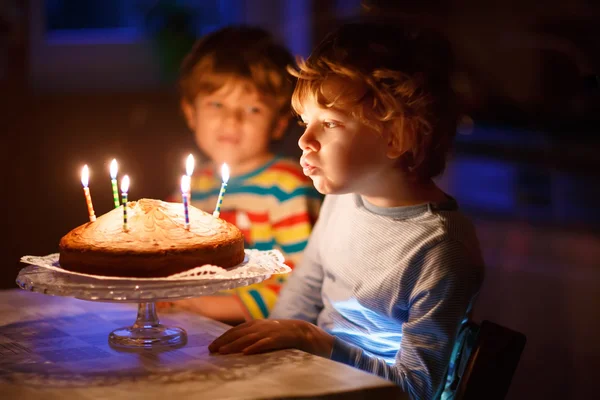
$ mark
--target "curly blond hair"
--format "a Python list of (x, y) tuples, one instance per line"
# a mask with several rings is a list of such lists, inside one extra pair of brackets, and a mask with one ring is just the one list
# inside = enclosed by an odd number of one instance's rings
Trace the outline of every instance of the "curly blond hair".
[[(445, 168), (446, 157), (456, 131), (457, 118), (456, 103), (450, 80), (452, 60), (451, 52), (445, 40), (436, 33), (405, 26), (400, 27), (370, 23), (345, 25), (325, 38), (317, 47), (307, 60), (298, 60), (298, 70), (289, 70), (298, 79), (292, 98), (292, 107), (297, 114), (302, 114), (302, 103), (310, 98), (325, 108), (333, 108), (348, 114), (381, 134), (385, 131), (390, 132), (391, 144), (401, 152), (400, 165), (416, 177), (427, 179), (441, 174)], [(344, 89), (334, 94), (324, 91), (324, 83), (332, 79), (342, 79)]]

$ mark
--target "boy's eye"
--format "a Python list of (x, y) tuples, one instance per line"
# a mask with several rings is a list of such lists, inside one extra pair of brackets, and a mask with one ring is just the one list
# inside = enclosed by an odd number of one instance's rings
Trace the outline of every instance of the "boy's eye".
[(337, 122), (329, 121), (324, 121), (323, 124), (324, 127), (328, 129), (332, 129), (340, 126)]
[(255, 106), (250, 106), (252, 107), (248, 107), (248, 112), (251, 114), (258, 114), (262, 111), (261, 110), (260, 108)]
[(222, 108), (223, 104), (221, 102), (215, 101), (210, 101), (209, 104), (211, 107), (218, 108)]

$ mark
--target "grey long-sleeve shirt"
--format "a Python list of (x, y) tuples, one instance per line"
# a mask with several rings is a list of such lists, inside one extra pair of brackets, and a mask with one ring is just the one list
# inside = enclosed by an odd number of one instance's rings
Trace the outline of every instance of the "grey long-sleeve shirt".
[(357, 194), (327, 196), (320, 215), (302, 259), (284, 288), (270, 318), (299, 319), (314, 323), (336, 337), (331, 358), (396, 382), (411, 398), (423, 400), (436, 398), (443, 388), (444, 380), (455, 339), (460, 327), (465, 320), (482, 282), (484, 269), (478, 242), (472, 225), (457, 209), (456, 202), (450, 198), (444, 203), (391, 208), (380, 208), (365, 202)]

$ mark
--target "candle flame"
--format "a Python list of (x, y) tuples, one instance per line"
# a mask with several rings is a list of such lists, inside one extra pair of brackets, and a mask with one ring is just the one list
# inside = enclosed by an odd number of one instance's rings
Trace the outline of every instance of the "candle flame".
[(118, 171), (118, 164), (116, 160), (117, 159), (113, 159), (110, 165), (110, 173), (111, 179), (116, 179)]
[(89, 181), (89, 169), (86, 163), (83, 168), (81, 174), (81, 180), (83, 187), (88, 187)]
[(191, 187), (190, 180), (190, 176), (186, 175), (183, 175), (181, 179), (181, 190), (183, 194), (187, 194), (190, 190), (190, 185)]
[(122, 178), (121, 185), (121, 192), (123, 193), (127, 193), (129, 189), (130, 183), (130, 179), (127, 174)]
[(187, 157), (186, 164), (186, 174), (190, 177), (193, 173), (195, 165), (195, 161), (193, 155), (191, 154)]
[(223, 183), (227, 183), (229, 179), (230, 175), (230, 173), (228, 165), (225, 162), (222, 166), (221, 171), (222, 179)]

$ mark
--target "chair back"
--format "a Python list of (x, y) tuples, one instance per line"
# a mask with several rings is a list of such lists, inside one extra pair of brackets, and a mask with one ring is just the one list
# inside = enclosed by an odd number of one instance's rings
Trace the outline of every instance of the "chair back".
[(470, 321), (459, 335), (459, 342), (455, 352), (453, 372), (442, 398), (458, 400), (503, 400), (506, 395), (526, 342), (526, 338), (524, 334), (499, 325), (490, 321), (485, 320), (479, 325)]

